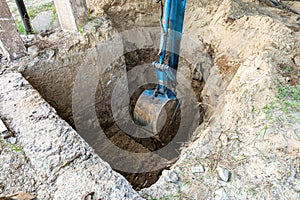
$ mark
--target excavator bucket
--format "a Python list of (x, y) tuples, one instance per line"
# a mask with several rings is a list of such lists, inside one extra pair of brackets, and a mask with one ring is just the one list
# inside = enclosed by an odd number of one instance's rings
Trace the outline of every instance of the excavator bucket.
[(134, 121), (145, 129), (151, 132), (154, 136), (160, 133), (165, 127), (170, 125), (179, 106), (179, 100), (175, 98), (169, 98), (165, 96), (159, 96), (155, 97), (153, 94), (155, 90), (145, 90), (140, 96), (137, 101), (134, 110)]

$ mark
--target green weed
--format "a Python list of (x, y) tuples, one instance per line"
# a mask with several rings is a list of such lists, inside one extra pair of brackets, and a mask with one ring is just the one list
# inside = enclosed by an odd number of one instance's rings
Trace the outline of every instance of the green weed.
[(281, 99), (284, 98), (291, 98), (293, 100), (300, 100), (299, 88), (300, 86), (298, 86), (284, 85), (280, 84), (277, 89), (277, 98)]
[(58, 14), (56, 13), (51, 13), (51, 18), (49, 23), (48, 26), (51, 26), (55, 21), (58, 17)]
[(280, 84), (277, 89), (277, 94), (276, 96), (279, 102), (280, 102), (280, 109), (286, 113), (290, 113), (289, 112), (296, 109), (297, 110), (299, 109), (300, 101), (300, 86), (298, 86), (284, 85)]
[(256, 194), (257, 196), (258, 192), (254, 187), (250, 187), (249, 190), (250, 193), (255, 196)]
[[(266, 116), (266, 125), (259, 130), (255, 137), (254, 142), (260, 135), (263, 140), (267, 132), (268, 126), (270, 126), (274, 123), (278, 122), (283, 123), (285, 122), (285, 117), (289, 118), (288, 119), (296, 121), (295, 117), (292, 116), (294, 115), (289, 115), (289, 113), (299, 112), (300, 108), (300, 86), (298, 85), (294, 86), (280, 83), (275, 85), (276, 92), (275, 99), (274, 99), (263, 107), (263, 111)], [(252, 111), (253, 113), (257, 113), (257, 111), (254, 106), (253, 108), (252, 106)], [(282, 114), (286, 114), (287, 115), (282, 115)]]
[(21, 154), (25, 155), (25, 152), (21, 149), (15, 145), (8, 142), (7, 145), (14, 151), (21, 153)]
[(254, 113), (255, 115), (259, 115), (260, 111), (260, 110), (256, 108), (252, 105), (252, 111), (251, 109), (252, 113)]
[(273, 99), (270, 103), (265, 106), (264, 107), (263, 109), (265, 114), (269, 114), (275, 107), (275, 100)]
[(20, 34), (27, 34), (22, 22), (20, 21), (16, 21), (16, 23), (17, 29)]
[(240, 155), (238, 156), (234, 159), (234, 163), (235, 161), (237, 163), (246, 159), (246, 156), (244, 155)]
[(89, 20), (91, 17), (91, 11), (92, 10), (88, 9), (88, 16)]
[(268, 129), (268, 125), (265, 125), (264, 127), (260, 129), (256, 135), (256, 136), (255, 140), (256, 139), (259, 137), (261, 137), (263, 141)]
[(286, 65), (285, 70), (286, 72), (290, 72), (292, 70), (291, 67), (287, 66)]
[[(276, 95), (276, 99), (274, 99), (263, 108), (264, 112), (268, 117), (268, 119), (273, 119), (272, 115), (272, 111), (276, 109), (278, 109), (284, 112), (284, 113), (288, 113), (297, 110), (299, 110), (300, 106), (300, 86), (294, 86), (280, 84), (276, 86), (277, 93)], [(253, 108), (251, 112), (254, 112)]]

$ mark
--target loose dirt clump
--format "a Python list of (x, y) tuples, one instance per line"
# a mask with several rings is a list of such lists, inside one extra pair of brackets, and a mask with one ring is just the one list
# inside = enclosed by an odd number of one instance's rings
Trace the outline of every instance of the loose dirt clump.
[(238, 68), (238, 65), (234, 65), (228, 61), (226, 57), (224, 55), (222, 56), (216, 60), (216, 66), (218, 67), (220, 74), (221, 74), (226, 77), (228, 76), (232, 76), (233, 75), (237, 72)]

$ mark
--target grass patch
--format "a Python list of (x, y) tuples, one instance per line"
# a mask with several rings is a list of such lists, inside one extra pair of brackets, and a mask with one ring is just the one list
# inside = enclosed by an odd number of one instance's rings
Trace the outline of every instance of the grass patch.
[(291, 67), (287, 66), (285, 68), (285, 72), (290, 72), (292, 70)]
[(17, 29), (20, 34), (27, 34), (22, 22), (18, 20), (16, 22)]
[(43, 4), (33, 7), (28, 7), (27, 12), (28, 10), (28, 14), (31, 19), (35, 17), (40, 13), (46, 11), (53, 11), (51, 12), (56, 13), (56, 9), (54, 3), (55, 2), (49, 2), (44, 4)]
[(268, 115), (272, 115), (272, 114), (275, 110), (279, 110), (285, 113), (285, 114), (300, 111), (300, 85), (293, 86), (291, 85), (279, 83), (276, 87), (276, 98), (274, 99), (269, 103), (265, 105), (263, 109), (265, 114), (268, 116)]
[(259, 130), (256, 136), (256, 138), (261, 137), (263, 141), (264, 139), (268, 129), (268, 127), (266, 124), (264, 127)]
[(300, 108), (300, 86), (298, 85), (294, 86), (288, 85), (284, 85), (280, 84), (277, 89), (277, 94), (276, 96), (280, 104), (280, 109), (286, 113), (287, 113), (299, 110)]
[[(259, 138), (264, 139), (268, 131), (268, 128), (275, 124), (279, 123), (282, 125), (286, 125), (299, 122), (299, 119), (294, 116), (295, 113), (300, 112), (300, 85), (293, 86), (288, 84), (278, 83), (275, 86), (276, 94), (274, 99), (263, 107), (263, 112), (266, 116), (266, 122), (264, 126), (258, 131), (254, 140), (255, 142)], [(254, 113), (259, 113), (253, 106), (252, 111)], [(285, 69), (288, 70), (290, 69)]]
[(58, 14), (55, 12), (54, 11), (51, 15), (51, 20), (52, 24), (58, 17)]

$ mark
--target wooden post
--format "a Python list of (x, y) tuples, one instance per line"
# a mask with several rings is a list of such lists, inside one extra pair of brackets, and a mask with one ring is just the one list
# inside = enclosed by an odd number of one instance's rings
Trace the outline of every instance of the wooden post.
[(55, 5), (60, 23), (62, 29), (66, 31), (78, 31), (80, 27), (81, 27), (86, 23), (88, 19), (87, 8), (85, 0), (54, 0)]
[(20, 55), (26, 52), (26, 49), (20, 36), (18, 32), (13, 18), (11, 13), (5, 0), (0, 0), (0, 52), (1, 50), (3, 54), (9, 54), (10, 59), (14, 59), (18, 57)]

